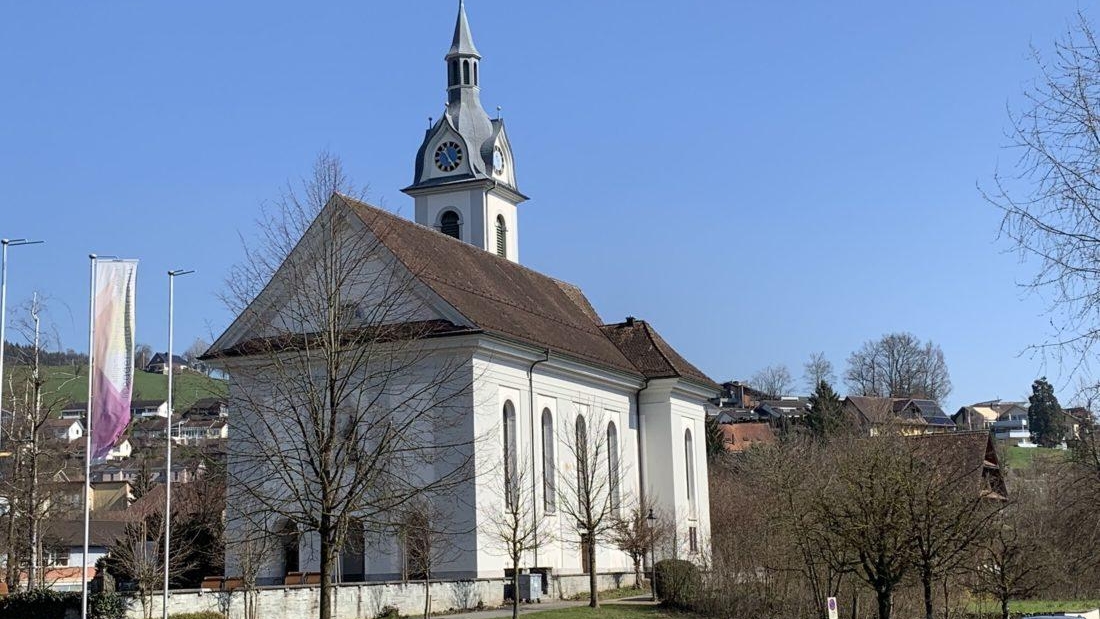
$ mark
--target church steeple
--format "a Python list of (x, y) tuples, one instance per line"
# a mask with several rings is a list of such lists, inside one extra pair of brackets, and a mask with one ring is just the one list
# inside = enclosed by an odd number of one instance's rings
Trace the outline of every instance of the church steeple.
[(517, 188), (512, 150), (501, 118), (490, 119), (480, 102), (480, 54), (475, 46), (463, 0), (460, 0), (452, 43), (445, 57), (447, 69), (447, 105), (444, 113), (427, 131), (417, 155), (413, 184), (402, 190), (415, 199), (416, 221), (513, 261), (518, 261), (518, 220), (516, 206), (527, 199)]
[(460, 0), (458, 15), (451, 47), (445, 58), (448, 69), (448, 99), (449, 105), (467, 101), (480, 109), (479, 90), (479, 66), (481, 57), (474, 44), (463, 0)]

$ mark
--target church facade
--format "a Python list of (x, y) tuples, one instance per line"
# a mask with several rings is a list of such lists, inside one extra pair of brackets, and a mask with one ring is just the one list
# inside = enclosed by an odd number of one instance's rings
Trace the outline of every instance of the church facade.
[[(577, 477), (581, 462), (569, 437), (599, 437), (612, 515), (626, 516), (631, 508), (644, 503), (672, 524), (675, 531), (656, 556), (703, 560), (710, 533), (705, 430), (705, 403), (719, 391), (714, 382), (675, 351), (648, 322), (632, 318), (605, 324), (579, 288), (524, 267), (520, 262), (519, 205), (528, 198), (518, 188), (512, 150), (503, 121), (486, 115), (479, 98), (481, 56), (475, 46), (465, 10), (461, 2), (452, 45), (445, 58), (448, 100), (447, 112), (426, 132), (415, 159), (414, 183), (402, 190), (414, 200), (415, 222), (336, 193), (318, 218), (339, 218), (343, 234), (367, 240), (365, 254), (354, 263), (377, 280), (401, 280), (416, 308), (402, 307), (400, 324), (415, 325), (422, 358), (403, 385), (423, 384), (440, 367), (453, 368), (466, 387), (452, 394), (448, 417), (457, 422), (434, 431), (433, 440), (465, 446), (472, 475), (451, 489), (452, 550), (432, 569), (433, 579), (501, 578), (511, 563), (492, 532), (492, 514), (503, 512), (509, 500), (525, 501), (525, 512), (540, 530), (541, 546), (524, 554), (523, 567), (557, 575), (584, 575), (588, 543), (579, 533), (564, 491)], [(285, 263), (257, 299), (226, 331), (207, 353), (230, 375), (231, 424), (230, 485), (238, 475), (248, 476), (248, 443), (235, 439), (275, 414), (256, 404), (257, 385), (265, 384), (265, 366), (254, 343), (308, 336), (306, 323), (285, 318), (292, 286)], [(360, 531), (350, 536), (363, 542), (343, 550), (339, 580), (379, 581), (410, 577), (408, 543), (399, 535), (365, 535)], [(270, 535), (293, 540), (292, 547), (269, 545), (256, 578), (261, 585), (287, 582), (288, 575), (320, 571), (317, 544), (308, 530), (289, 536), (277, 519), (261, 519)], [(632, 559), (605, 540), (596, 540), (597, 571), (633, 573)], [(316, 233), (313, 225), (286, 261), (301, 262)], [(239, 574), (244, 558), (231, 546), (227, 552), (226, 575)], [(524, 482), (523, 492), (501, 492), (507, 471)], [(235, 512), (251, 508), (229, 501), (229, 522), (244, 522)], [(354, 316), (372, 315), (372, 308), (356, 307)], [(261, 472), (277, 486), (279, 475)], [(281, 333), (289, 325), (297, 325), (298, 333)], [(380, 299), (368, 289), (362, 299)]]

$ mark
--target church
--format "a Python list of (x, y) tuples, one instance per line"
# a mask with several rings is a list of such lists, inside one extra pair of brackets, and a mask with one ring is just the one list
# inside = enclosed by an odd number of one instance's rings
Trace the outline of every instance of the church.
[[(609, 520), (643, 504), (668, 522), (673, 529), (655, 557), (703, 561), (710, 535), (704, 406), (720, 387), (677, 352), (648, 322), (630, 317), (620, 322), (604, 322), (579, 288), (521, 265), (519, 207), (527, 199), (517, 182), (516, 162), (503, 120), (489, 117), (480, 101), (481, 56), (461, 1), (452, 43), (445, 57), (447, 109), (425, 134), (416, 154), (412, 184), (402, 190), (414, 200), (414, 222), (347, 196), (335, 193), (269, 282), (206, 354), (230, 376), (231, 423), (229, 504), (230, 539), (271, 537), (254, 575), (258, 584), (284, 584), (301, 574), (320, 572), (317, 537), (293, 519), (279, 519), (277, 501), (317, 490), (294, 480), (307, 475), (313, 456), (301, 456), (292, 467), (281, 458), (295, 450), (304, 426), (284, 421), (308, 388), (295, 387), (283, 345), (304, 347), (321, 336), (317, 324), (302, 310), (320, 295), (302, 295), (296, 275), (324, 261), (308, 252), (322, 243), (326, 222), (340, 221), (341, 250), (326, 253), (355, 266), (358, 276), (340, 294), (344, 323), (373, 321), (373, 334), (385, 327), (385, 347), (372, 339), (374, 349), (400, 350), (406, 374), (382, 386), (371, 384), (381, 374), (365, 372), (358, 393), (373, 393), (362, 406), (401, 411), (418, 406), (446, 410), (444, 414), (404, 426), (404, 431), (454, 449), (416, 463), (416, 471), (389, 476), (395, 482), (435, 484), (458, 460), (469, 474), (440, 490), (451, 526), (450, 551), (433, 560), (432, 579), (501, 579), (512, 564), (494, 534), (495, 517), (520, 501), (523, 513), (541, 532), (538, 546), (523, 553), (521, 568), (557, 578), (578, 578), (587, 573), (586, 552), (594, 550), (597, 573), (633, 575), (632, 559), (600, 535), (593, 546), (578, 529), (575, 502), (565, 489), (578, 487), (583, 458), (582, 436), (601, 446), (592, 465), (601, 468)], [(363, 531), (386, 514), (373, 514), (354, 521), (340, 552), (339, 582), (401, 581), (424, 571), (413, 563), (409, 539), (395, 527), (393, 534)], [(232, 486), (252, 475), (274, 497), (250, 506)], [(230, 543), (225, 572), (234, 576), (255, 560)], [(352, 423), (347, 436), (372, 435)], [(349, 466), (362, 466), (363, 453), (349, 457)], [(260, 427), (268, 427), (268, 439), (257, 438)]]

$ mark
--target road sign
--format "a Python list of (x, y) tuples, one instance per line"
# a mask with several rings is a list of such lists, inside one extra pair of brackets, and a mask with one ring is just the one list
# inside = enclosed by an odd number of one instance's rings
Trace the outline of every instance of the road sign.
[(837, 599), (834, 597), (827, 598), (827, 603), (828, 615), (829, 619), (838, 619), (838, 610)]

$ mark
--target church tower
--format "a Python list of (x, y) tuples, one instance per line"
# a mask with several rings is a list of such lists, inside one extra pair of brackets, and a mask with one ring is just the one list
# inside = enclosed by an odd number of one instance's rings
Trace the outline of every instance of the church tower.
[(515, 262), (519, 262), (517, 205), (528, 199), (517, 189), (512, 152), (502, 118), (490, 119), (481, 104), (479, 70), (481, 57), (474, 44), (463, 1), (460, 0), (453, 42), (446, 56), (448, 100), (444, 114), (428, 129), (417, 154), (413, 184), (402, 191), (415, 199), (415, 222), (435, 229)]

